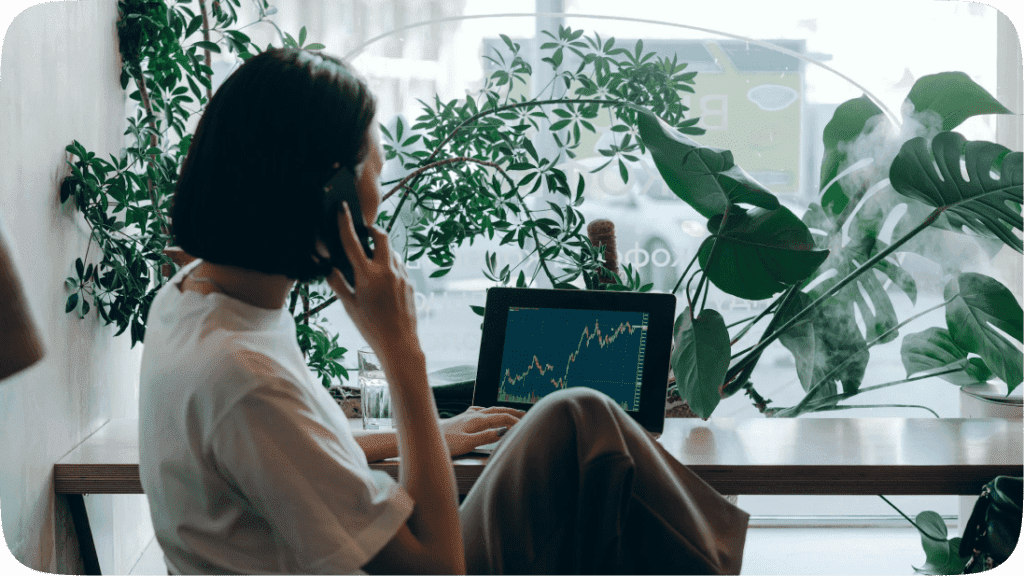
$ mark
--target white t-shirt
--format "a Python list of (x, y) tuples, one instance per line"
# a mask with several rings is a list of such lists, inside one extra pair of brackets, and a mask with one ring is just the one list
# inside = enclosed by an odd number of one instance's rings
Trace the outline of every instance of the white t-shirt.
[(311, 378), (297, 343), (295, 323), (287, 309), (269, 310), (255, 307), (217, 292), (203, 294), (178, 287), (200, 260), (183, 268), (157, 293), (149, 312), (141, 372), (140, 411), (140, 477), (149, 501), (155, 532), (170, 571), (177, 574), (355, 573), (391, 539), (412, 513), (413, 501), (387, 473), (371, 470), (340, 409), (325, 388)]

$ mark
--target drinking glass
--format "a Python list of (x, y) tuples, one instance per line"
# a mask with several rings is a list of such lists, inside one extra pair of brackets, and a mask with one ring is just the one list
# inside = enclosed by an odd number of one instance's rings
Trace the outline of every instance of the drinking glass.
[(387, 381), (381, 364), (376, 354), (369, 347), (358, 350), (359, 378), (363, 430), (393, 429), (391, 410), (391, 399)]

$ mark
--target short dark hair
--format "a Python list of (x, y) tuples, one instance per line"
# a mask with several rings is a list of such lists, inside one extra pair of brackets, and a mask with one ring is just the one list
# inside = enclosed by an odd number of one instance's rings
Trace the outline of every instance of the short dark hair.
[(188, 254), (215, 263), (236, 266), (305, 281), (321, 279), (330, 272), (329, 264), (314, 256), (321, 227), (324, 185), (336, 171), (334, 163), (354, 168), (368, 154), (367, 135), (375, 114), (375, 101), (365, 82), (337, 57), (296, 49), (270, 49), (251, 58), (228, 77), (209, 102), (195, 132), (176, 187), (171, 208), (172, 232), (175, 243)]

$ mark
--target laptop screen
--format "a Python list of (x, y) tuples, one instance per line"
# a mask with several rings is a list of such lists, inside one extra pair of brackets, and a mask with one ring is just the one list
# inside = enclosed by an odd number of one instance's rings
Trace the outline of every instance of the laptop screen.
[(503, 405), (527, 410), (548, 395), (567, 388), (586, 387), (602, 392), (651, 432), (661, 432), (663, 425), (675, 297), (669, 294), (661, 294), (578, 290), (559, 290), (497, 287), (488, 290), (473, 403), (479, 406)]
[(497, 401), (533, 404), (549, 393), (572, 386), (585, 386), (604, 392), (626, 411), (639, 411), (640, 404), (649, 313), (645, 312), (514, 307), (510, 307), (507, 318)]

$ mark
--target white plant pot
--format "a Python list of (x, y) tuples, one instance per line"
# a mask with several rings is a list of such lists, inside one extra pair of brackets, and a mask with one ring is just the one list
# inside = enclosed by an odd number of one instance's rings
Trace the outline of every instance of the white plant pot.
[[(1024, 390), (1024, 385), (1018, 386), (1010, 396), (1006, 397), (1006, 385), (1001, 383), (977, 385), (960, 388), (960, 415), (964, 418), (999, 418), (1020, 421), (1024, 418), (1024, 406), (1022, 394)], [(969, 518), (978, 496), (960, 496), (959, 515), (959, 528), (962, 536), (964, 524)]]

